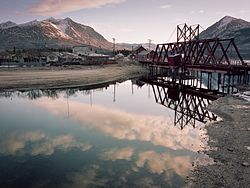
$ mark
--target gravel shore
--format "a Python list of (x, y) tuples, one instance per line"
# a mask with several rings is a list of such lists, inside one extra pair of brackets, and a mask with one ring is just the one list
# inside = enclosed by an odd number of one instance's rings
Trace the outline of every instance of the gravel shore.
[(189, 177), (187, 177), (187, 187), (198, 188), (200, 187), (209, 188), (225, 187), (230, 188), (246, 188), (250, 187), (250, 165), (249, 167), (250, 159), (250, 103), (237, 96), (227, 96), (219, 99), (209, 106), (209, 110), (215, 113), (223, 119), (220, 121), (206, 126), (207, 132), (209, 139), (208, 144), (211, 149), (205, 152), (210, 157), (214, 159), (214, 164), (206, 166), (196, 166)]

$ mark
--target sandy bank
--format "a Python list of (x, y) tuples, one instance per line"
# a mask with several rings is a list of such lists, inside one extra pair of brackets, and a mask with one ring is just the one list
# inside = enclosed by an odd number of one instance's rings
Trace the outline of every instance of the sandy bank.
[(213, 103), (209, 108), (213, 112), (220, 116), (223, 120), (212, 125), (206, 126), (209, 138), (209, 145), (212, 149), (206, 152), (210, 157), (214, 158), (215, 164), (207, 166), (197, 166), (188, 179), (188, 183), (187, 187), (199, 187), (210, 188), (222, 187), (247, 188), (250, 184), (250, 169), (249, 165), (250, 161), (250, 153), (249, 149), (250, 143), (250, 103), (240, 98), (233, 96), (229, 96), (224, 98), (221, 98)]
[(0, 90), (10, 90), (21, 89), (23, 90), (36, 88), (37, 89), (42, 89), (55, 88), (84, 86), (107, 83), (109, 82), (125, 80), (138, 77), (143, 75), (147, 73), (147, 70), (139, 65), (134, 65), (130, 64), (120, 65), (116, 65), (94, 66), (88, 66), (70, 67), (64, 68), (65, 67), (36, 68), (26, 68), (0, 69)]

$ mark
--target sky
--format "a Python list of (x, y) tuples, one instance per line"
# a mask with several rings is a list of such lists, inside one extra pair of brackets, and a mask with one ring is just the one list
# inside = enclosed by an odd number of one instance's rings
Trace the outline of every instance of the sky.
[(103, 35), (107, 40), (112, 41), (112, 38), (115, 38), (117, 42), (136, 43), (147, 43), (150, 38), (154, 44), (176, 41), (176, 25), (186, 23), (190, 25), (199, 24), (205, 29), (226, 15), (250, 21), (250, 0), (161, 0), (0, 0), (0, 22), (12, 21), (16, 23), (23, 23), (35, 20), (43, 20), (50, 17), (59, 18), (64, 18), (68, 17), (79, 23), (93, 27), (96, 31)]

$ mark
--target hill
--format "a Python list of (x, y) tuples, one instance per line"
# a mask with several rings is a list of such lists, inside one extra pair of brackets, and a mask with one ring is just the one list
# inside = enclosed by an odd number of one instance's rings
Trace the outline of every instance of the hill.
[(204, 31), (200, 34), (200, 38), (223, 38), (221, 39), (228, 38), (234, 38), (237, 45), (240, 51), (240, 52), (244, 58), (250, 58), (250, 22), (240, 19), (228, 16), (226, 16), (214, 24), (209, 27)]
[(108, 49), (112, 49), (112, 43), (106, 40), (102, 35), (95, 31), (92, 27), (74, 22), (71, 18), (62, 19), (58, 19), (51, 18), (41, 21), (35, 20), (30, 22), (22, 24), (17, 24), (10, 21), (0, 24), (0, 41), (1, 45), (0, 48), (4, 49), (16, 47), (17, 48), (42, 48), (47, 47), (52, 48), (65, 47), (84, 44), (89, 44), (96, 47), (100, 48)]

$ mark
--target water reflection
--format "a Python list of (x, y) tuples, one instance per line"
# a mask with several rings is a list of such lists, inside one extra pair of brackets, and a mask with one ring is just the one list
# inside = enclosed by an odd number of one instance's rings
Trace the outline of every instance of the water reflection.
[(1, 93), (0, 106), (5, 108), (0, 108), (1, 127), (0, 140), (0, 166), (3, 170), (0, 174), (1, 186), (6, 187), (181, 187), (184, 183), (185, 177), (192, 167), (192, 161), (204, 159), (206, 157), (196, 152), (204, 147), (204, 137), (205, 131), (188, 126), (181, 130), (177, 126), (173, 126), (173, 115), (172, 110), (167, 109), (156, 103), (154, 98), (149, 97), (149, 92), (154, 93), (154, 89), (140, 81), (127, 82), (93, 90), (72, 89), (62, 90), (36, 90), (25, 92), (9, 92)]
[(42, 132), (38, 131), (34, 132), (26, 132), (22, 133), (20, 132), (12, 133), (1, 138), (0, 147), (0, 153), (6, 155), (27, 154), (35, 156), (38, 155), (52, 155), (55, 151), (56, 149), (60, 149), (66, 151), (73, 148), (77, 148), (83, 151), (85, 151), (91, 148), (91, 145), (83, 143), (76, 141), (74, 137), (71, 135), (62, 135), (54, 137), (49, 136)]
[(178, 126), (182, 129), (187, 125), (192, 125), (194, 128), (197, 120), (202, 123), (205, 123), (209, 121), (217, 121), (217, 116), (206, 109), (209, 104), (214, 100), (218, 99), (218, 96), (213, 94), (212, 90), (199, 89), (192, 87), (187, 86), (180, 84), (174, 84), (171, 82), (167, 82), (164, 80), (148, 80), (144, 79), (144, 82), (149, 83), (152, 87), (155, 99), (156, 102), (168, 108), (172, 109), (175, 113), (174, 120), (174, 124)]
[[(181, 176), (186, 176), (189, 171), (191, 167), (191, 162), (192, 160), (190, 156), (173, 156), (168, 153), (158, 153), (154, 151), (146, 151), (139, 154), (139, 157), (136, 163), (137, 166), (140, 167), (147, 166), (148, 169), (153, 173), (160, 174), (164, 173), (168, 177), (170, 172), (174, 172)], [(173, 168), (173, 171), (169, 170)]]
[[(84, 104), (80, 102), (74, 101), (70, 101), (70, 118), (80, 123), (80, 125), (113, 137), (117, 139), (126, 140), (134, 140), (151, 142), (152, 144), (170, 148), (174, 150), (179, 149), (186, 149), (194, 151), (201, 149), (204, 145), (200, 139), (200, 130), (189, 127), (180, 132), (180, 130), (176, 127), (172, 126), (172, 121), (166, 117), (162, 116), (152, 115), (144, 115), (131, 113), (118, 108), (108, 108), (104, 106), (94, 105), (90, 108), (89, 104)], [(66, 111), (67, 111), (66, 100), (61, 98), (57, 100), (44, 98), (33, 101), (33, 104), (45, 109), (49, 112), (55, 115), (64, 116)]]
[(105, 151), (100, 155), (101, 159), (106, 160), (116, 161), (117, 160), (131, 160), (131, 158), (134, 154), (134, 149), (129, 147), (125, 148), (118, 149), (120, 148), (115, 148), (109, 149)]
[(68, 97), (72, 96), (76, 96), (76, 93), (80, 91), (82, 95), (89, 95), (94, 91), (103, 91), (106, 89), (104, 88), (92, 89), (84, 90), (80, 89), (82, 88), (70, 88), (66, 89), (45, 89), (41, 90), (39, 89), (35, 89), (27, 91), (10, 91), (0, 92), (0, 98), (11, 98), (15, 97), (22, 98), (27, 98), (33, 100), (40, 99), (38, 98), (46, 97), (50, 98), (55, 99), (59, 98), (62, 94)]

